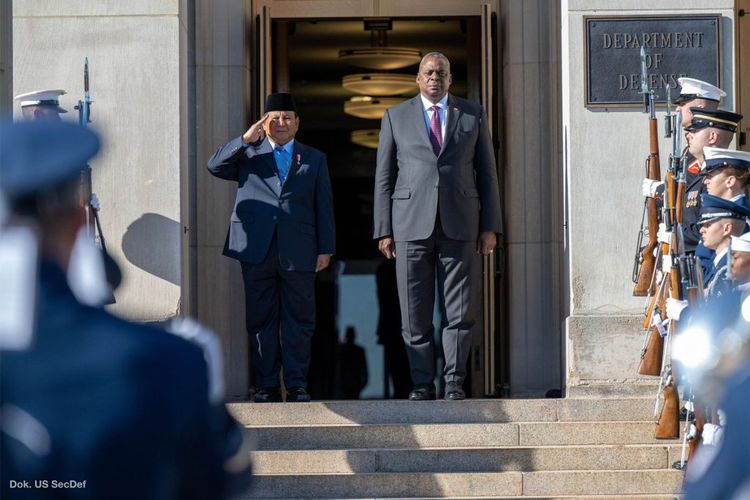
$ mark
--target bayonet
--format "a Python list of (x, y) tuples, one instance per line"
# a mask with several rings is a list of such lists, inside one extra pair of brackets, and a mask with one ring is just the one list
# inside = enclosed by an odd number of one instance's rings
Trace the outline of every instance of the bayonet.
[(646, 56), (645, 49), (641, 46), (640, 52), (641, 74), (641, 94), (643, 94), (645, 112), (649, 112), (649, 90), (647, 68)]

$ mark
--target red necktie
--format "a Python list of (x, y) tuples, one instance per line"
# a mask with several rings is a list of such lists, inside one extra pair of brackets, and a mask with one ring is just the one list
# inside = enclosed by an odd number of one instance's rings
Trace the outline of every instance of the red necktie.
[(434, 111), (431, 118), (430, 129), (430, 141), (432, 145), (435, 155), (438, 156), (442, 148), (442, 137), (439, 110), (440, 109), (436, 104), (430, 108)]

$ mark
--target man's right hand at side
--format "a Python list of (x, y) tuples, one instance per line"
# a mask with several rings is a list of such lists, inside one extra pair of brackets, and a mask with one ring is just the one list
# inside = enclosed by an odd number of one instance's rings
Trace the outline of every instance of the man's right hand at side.
[(265, 113), (261, 119), (250, 126), (250, 128), (243, 134), (242, 139), (243, 143), (247, 144), (251, 144), (256, 142), (262, 138), (263, 134), (263, 125), (267, 120), (270, 114)]
[(393, 238), (389, 237), (382, 237), (378, 242), (378, 247), (380, 251), (386, 258), (391, 259), (396, 257), (395, 249), (395, 244)]

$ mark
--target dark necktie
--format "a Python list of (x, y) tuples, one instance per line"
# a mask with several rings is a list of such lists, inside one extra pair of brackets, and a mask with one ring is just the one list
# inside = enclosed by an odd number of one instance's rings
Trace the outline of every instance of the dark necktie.
[(432, 145), (433, 150), (436, 156), (439, 155), (442, 148), (442, 138), (441, 125), (439, 111), (440, 108), (436, 105), (435, 105), (430, 108), (433, 112), (431, 119), (430, 126), (430, 141)]

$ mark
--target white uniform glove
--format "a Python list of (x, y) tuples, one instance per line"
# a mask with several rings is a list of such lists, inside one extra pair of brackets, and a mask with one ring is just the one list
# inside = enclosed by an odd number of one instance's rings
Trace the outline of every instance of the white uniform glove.
[(723, 428), (720, 426), (708, 423), (707, 422), (704, 426), (702, 433), (702, 444), (707, 445), (718, 446), (721, 442), (723, 435)]
[(90, 201), (90, 205), (94, 210), (98, 212), (100, 209), (100, 203), (97, 196), (96, 195), (92, 193)]
[(658, 181), (653, 180), (648, 178), (644, 178), (642, 184), (642, 195), (646, 197), (661, 197), (664, 190), (664, 182)]
[(659, 227), (657, 235), (657, 239), (659, 243), (671, 244), (672, 232), (666, 230), (666, 223), (659, 223)]
[(680, 300), (672, 298), (666, 298), (666, 314), (669, 319), (678, 321), (684, 309), (688, 306), (688, 302), (685, 300)]

